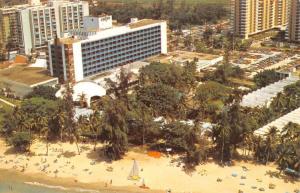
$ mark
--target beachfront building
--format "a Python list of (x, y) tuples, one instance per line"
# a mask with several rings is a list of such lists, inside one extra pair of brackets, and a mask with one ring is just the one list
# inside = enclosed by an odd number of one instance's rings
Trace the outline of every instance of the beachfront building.
[(148, 57), (162, 53), (167, 54), (167, 26), (166, 21), (148, 19), (138, 20), (134, 19), (128, 25), (112, 27), (112, 21), (111, 16), (101, 16), (100, 19), (97, 17), (88, 17), (84, 19), (84, 26), (88, 26), (87, 29), (70, 31), (69, 37), (63, 38), (58, 38), (48, 43), (48, 51), (47, 55), (48, 67), (51, 73), (51, 75), (59, 78), (60, 82), (70, 81), (71, 82), (77, 82), (105, 71), (136, 61), (142, 60)]
[(19, 10), (20, 30), (19, 36), (21, 53), (30, 54), (32, 51), (46, 48), (48, 41), (56, 38), (57, 37), (63, 37), (69, 30), (74, 29), (83, 28), (83, 17), (89, 15), (88, 3), (83, 1), (69, 2), (71, 1), (56, 0), (58, 1), (49, 1), (48, 4), (38, 5), (31, 6), (23, 9)]
[(297, 0), (290, 0), (289, 10), (288, 14), (289, 16), (287, 28), (286, 33), (286, 39), (292, 42), (300, 42), (300, 16), (299, 18), (300, 10), (300, 2)]
[(246, 39), (250, 36), (261, 32), (276, 28), (284, 28), (287, 23), (287, 18), (288, 0), (231, 0), (231, 20), (232, 32), (237, 35), (241, 37)]

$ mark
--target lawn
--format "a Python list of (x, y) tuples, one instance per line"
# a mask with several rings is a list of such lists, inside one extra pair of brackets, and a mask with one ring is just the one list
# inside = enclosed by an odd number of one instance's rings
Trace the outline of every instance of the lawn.
[(6, 97), (2, 95), (0, 95), (0, 98), (9, 102), (15, 105), (20, 105), (21, 104), (21, 100), (19, 100), (11, 98)]
[(2, 128), (2, 122), (4, 119), (4, 115), (8, 112), (12, 111), (13, 109), (12, 107), (0, 101), (0, 131)]
[[(188, 4), (194, 4), (198, 3), (209, 4), (229, 4), (230, 1), (228, 0), (176, 0), (176, 3), (179, 4), (183, 1), (184, 1)], [(137, 2), (143, 4), (148, 4), (152, 3), (156, 1), (159, 1), (157, 0), (101, 0), (103, 1), (115, 3), (120, 3), (133, 2)]]

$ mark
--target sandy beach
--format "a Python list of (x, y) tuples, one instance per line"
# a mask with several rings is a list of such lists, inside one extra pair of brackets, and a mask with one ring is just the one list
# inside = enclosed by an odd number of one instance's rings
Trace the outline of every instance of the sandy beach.
[[(277, 173), (275, 165), (258, 165), (242, 162), (237, 162), (233, 167), (221, 167), (214, 163), (208, 163), (197, 167), (195, 172), (188, 174), (184, 172), (177, 162), (171, 163), (172, 158), (164, 156), (158, 159), (148, 156), (146, 153), (131, 151), (127, 153), (124, 159), (110, 163), (106, 162), (99, 157), (98, 153), (93, 151), (93, 145), (85, 144), (80, 144), (81, 154), (77, 155), (77, 150), (75, 144), (64, 143), (50, 144), (48, 157), (45, 155), (46, 147), (44, 143), (36, 141), (31, 147), (32, 155), (28, 156), (13, 153), (9, 147), (7, 147), (4, 141), (0, 138), (0, 169), (5, 169), (11, 171), (16, 171), (20, 175), (30, 176), (30, 181), (37, 181), (42, 180), (51, 184), (68, 185), (89, 188), (105, 190), (123, 190), (135, 192), (164, 192), (170, 188), (172, 192), (199, 193), (235, 193), (241, 190), (245, 193), (259, 192), (259, 188), (263, 188), (265, 193), (293, 193), (295, 189), (300, 189), (300, 182), (287, 179), (283, 176), (277, 177), (272, 177), (271, 173)], [(128, 180), (128, 176), (132, 167), (134, 158), (137, 162), (139, 167), (141, 180), (137, 181)], [(143, 179), (149, 190), (141, 189)], [(269, 189), (269, 183), (276, 184), (275, 189)], [(222, 182), (216, 182), (219, 177)], [(244, 165), (248, 170), (243, 169)]]

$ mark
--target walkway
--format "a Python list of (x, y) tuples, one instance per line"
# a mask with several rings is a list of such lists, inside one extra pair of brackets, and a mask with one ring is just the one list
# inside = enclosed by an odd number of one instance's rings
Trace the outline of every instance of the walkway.
[(4, 100), (5, 99), (0, 98), (0, 101), (12, 107), (13, 107), (17, 106), (13, 104), (8, 101)]

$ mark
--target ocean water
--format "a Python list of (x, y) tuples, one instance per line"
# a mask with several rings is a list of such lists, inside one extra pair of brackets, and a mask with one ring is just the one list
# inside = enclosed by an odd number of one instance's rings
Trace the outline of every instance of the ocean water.
[(100, 191), (84, 189), (74, 188), (67, 188), (59, 186), (51, 186), (34, 182), (24, 182), (16, 180), (4, 180), (0, 181), (0, 193), (85, 193), (83, 192), (90, 193), (100, 193)]
[(107, 191), (100, 191), (88, 189), (84, 189), (73, 187), (73, 188), (43, 184), (36, 182), (29, 181), (24, 177), (17, 176), (12, 173), (3, 171), (4, 170), (0, 170), (0, 193), (107, 193)]

